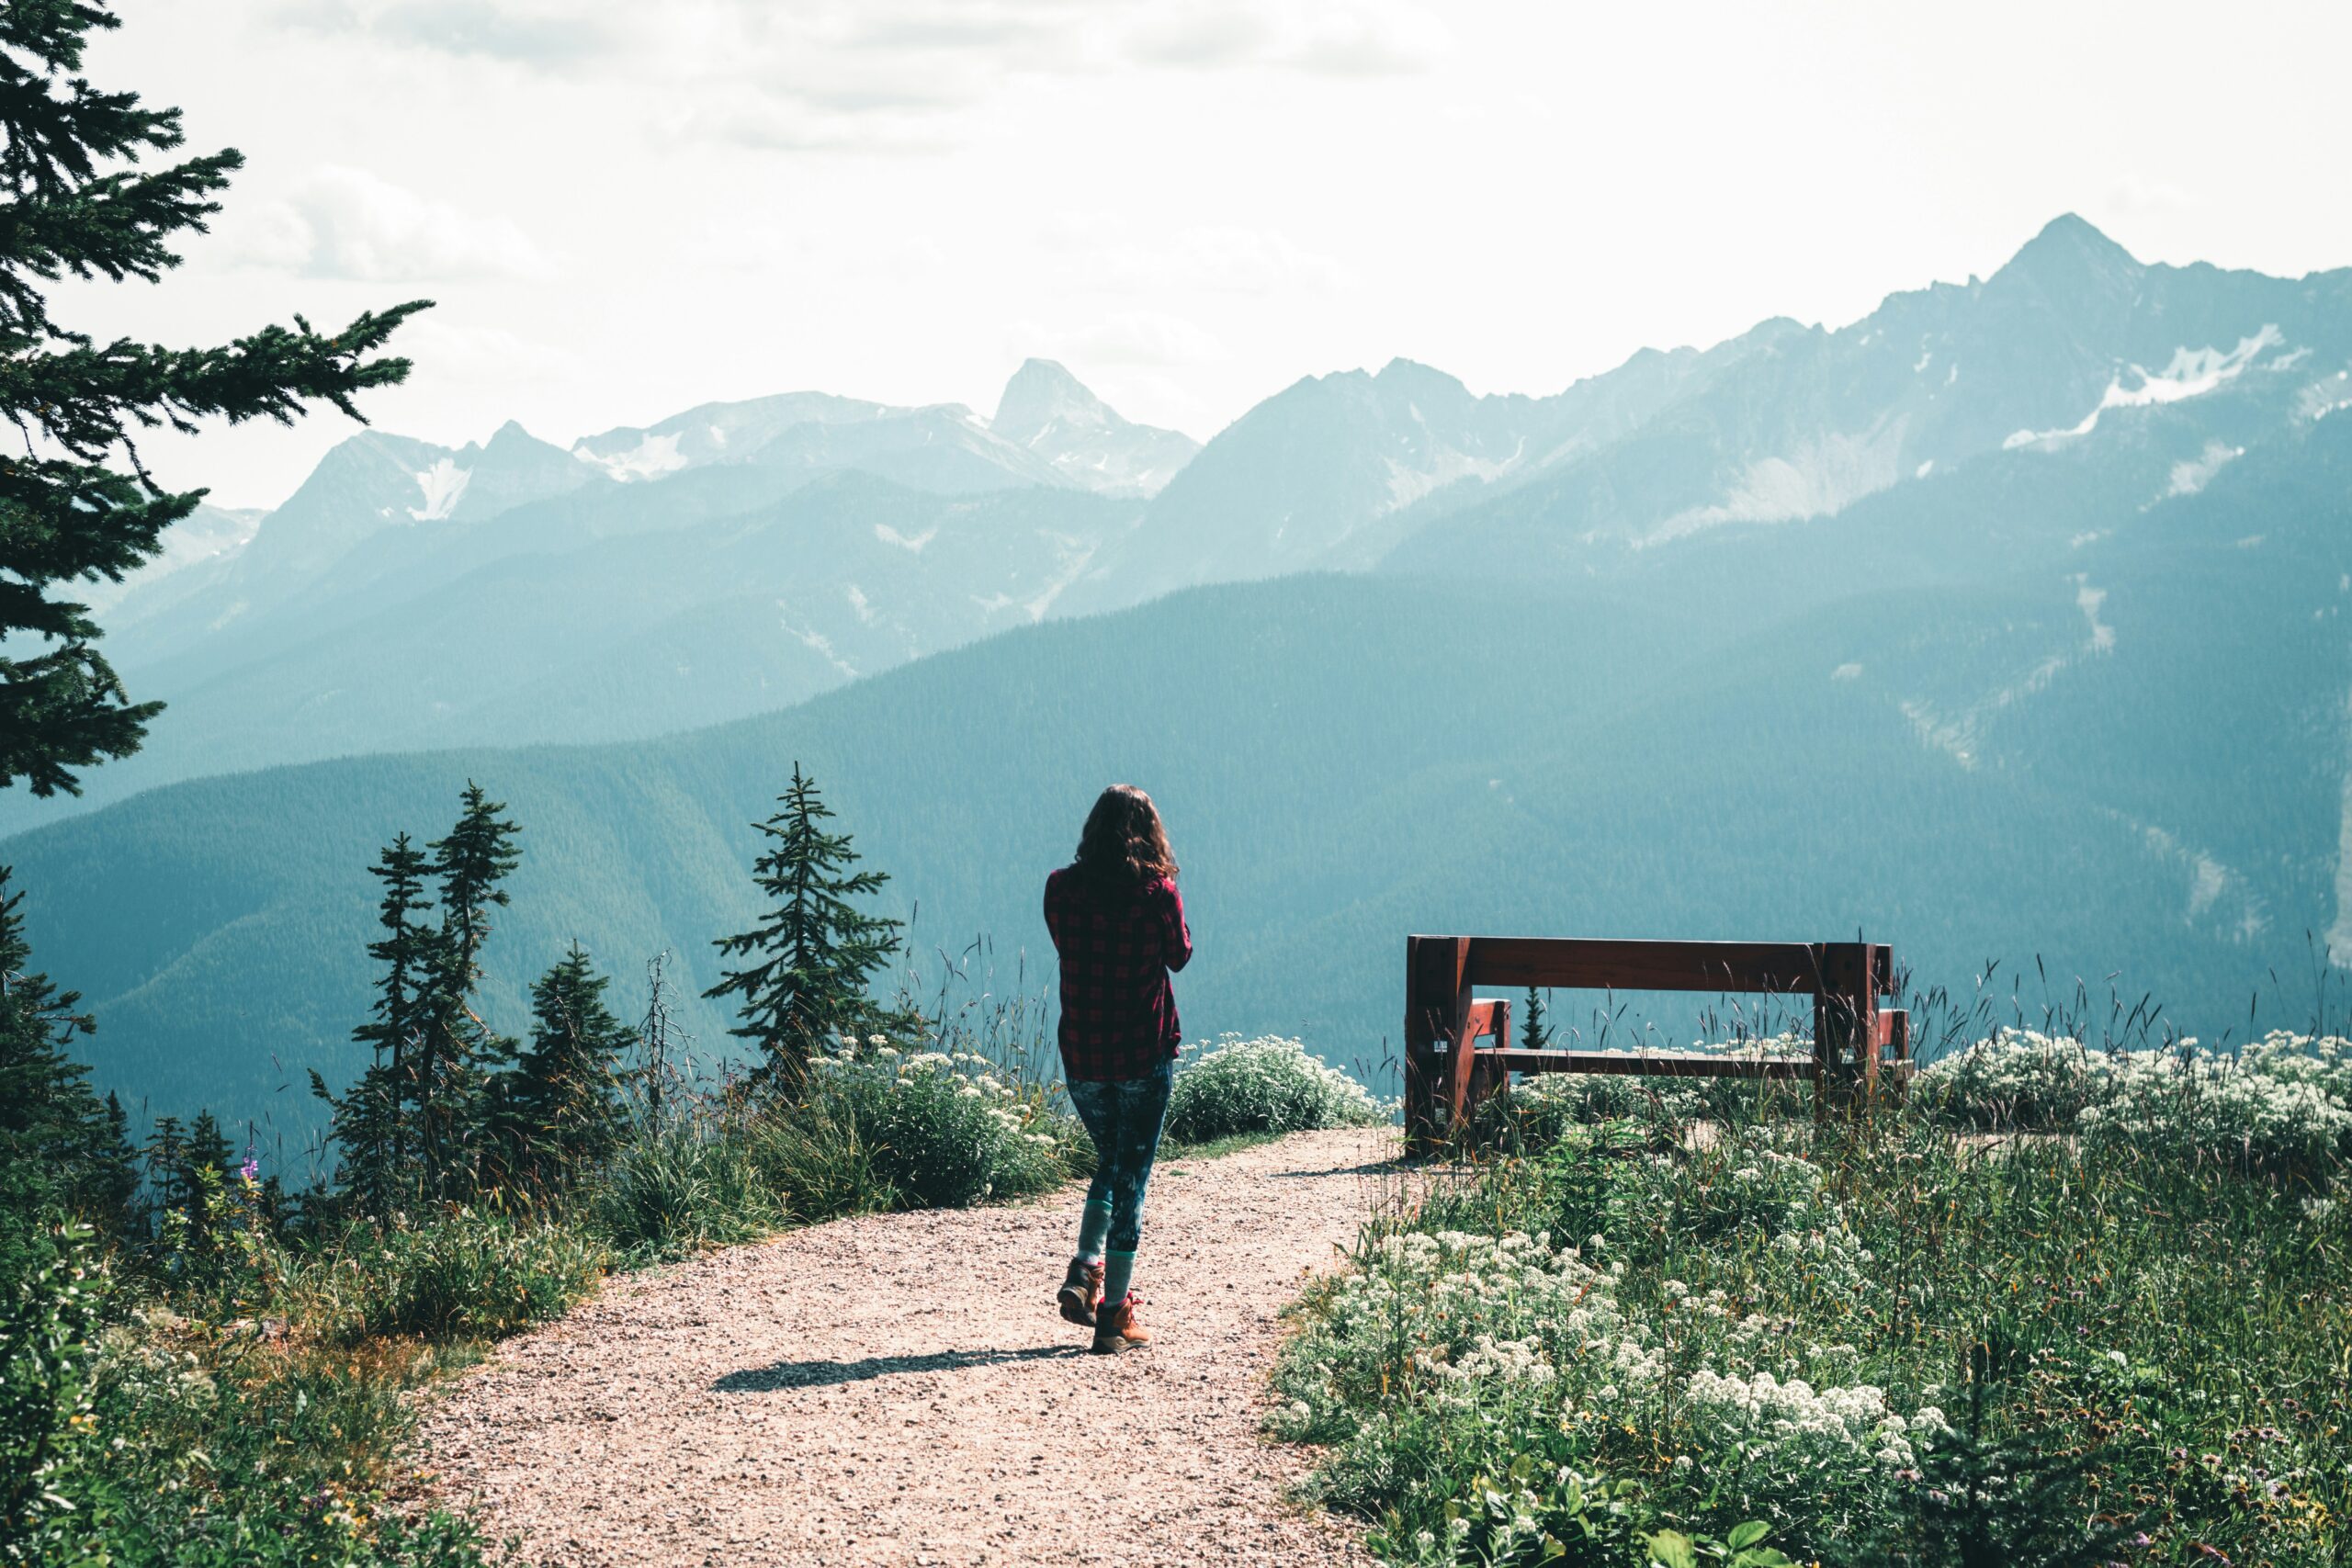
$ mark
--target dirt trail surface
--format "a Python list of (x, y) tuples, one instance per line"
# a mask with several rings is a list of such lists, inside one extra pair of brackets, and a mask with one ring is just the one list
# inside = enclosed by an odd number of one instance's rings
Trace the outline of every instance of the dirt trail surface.
[(492, 1539), (520, 1536), (528, 1560), (564, 1566), (827, 1564), (1355, 1564), (1368, 1562), (1348, 1526), (1286, 1499), (1309, 1457), (1260, 1437), (1280, 1311), (1309, 1270), (1334, 1267), (1372, 1202), (1395, 1186), (1390, 1132), (1306, 1133), (1220, 1159), (1165, 1163), (1153, 1179), (1136, 1282), (1154, 1344), (1114, 1358), (1085, 1354), (1090, 1331), (1061, 1322), (1052, 1304), (1074, 1237), (1080, 1192), (1026, 1206), (852, 1218), (619, 1280), (560, 1322), (507, 1344), (425, 1412), (424, 1443), (446, 1502), (475, 1508)]

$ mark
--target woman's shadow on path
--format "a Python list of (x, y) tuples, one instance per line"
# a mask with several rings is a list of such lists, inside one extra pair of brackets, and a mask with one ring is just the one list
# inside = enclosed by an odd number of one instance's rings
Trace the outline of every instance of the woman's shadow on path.
[(1088, 1353), (1082, 1345), (1055, 1345), (997, 1350), (952, 1350), (924, 1355), (875, 1357), (848, 1361), (826, 1359), (779, 1362), (755, 1369), (743, 1369), (725, 1374), (712, 1384), (714, 1391), (734, 1393), (767, 1393), (803, 1388), (842, 1385), (891, 1375), (950, 1371), (978, 1366), (1067, 1358)]

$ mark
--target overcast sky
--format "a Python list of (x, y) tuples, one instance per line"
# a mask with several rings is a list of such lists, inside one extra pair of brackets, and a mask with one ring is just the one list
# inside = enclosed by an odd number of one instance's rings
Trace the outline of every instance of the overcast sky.
[[(1300, 376), (1414, 357), (1487, 391), (1551, 392), (1647, 344), (1711, 344), (1776, 313), (1840, 325), (1892, 290), (1991, 272), (2051, 216), (2075, 209), (2143, 258), (2301, 273), (2352, 263), (2345, 63), (2352, 55), (2352, 6), (1605, 4), (1569, 0), (1311, 0), (1299, 4), (1125, 4), (1112, 0), (124, 0), (124, 28), (93, 51), (92, 77), (186, 108), (191, 148), (240, 147), (249, 161), (215, 230), (164, 284), (75, 291), (78, 324), (175, 342), (217, 341), (302, 310), (320, 325), (417, 295), (441, 304), (401, 335), (416, 374), (368, 406), (379, 427), (459, 445), (512, 418), (555, 442), (712, 400), (808, 388), (895, 402), (963, 401), (987, 412), (1021, 357), (1057, 356), (1126, 414), (1203, 437)], [(334, 413), (157, 448), (165, 477), (232, 504), (276, 504), (350, 426)]]

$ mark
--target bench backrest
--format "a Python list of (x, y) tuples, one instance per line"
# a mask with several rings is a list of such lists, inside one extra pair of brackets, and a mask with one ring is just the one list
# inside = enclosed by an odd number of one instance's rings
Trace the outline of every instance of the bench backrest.
[(1877, 1089), (1879, 998), (1896, 992), (1892, 948), (1865, 942), (1741, 942), (1413, 935), (1408, 938), (1407, 961), (1406, 1114), (1408, 1143), (1426, 1143), (1441, 1117), (1456, 1122), (1474, 1100), (1475, 1042), (1493, 1015), (1473, 1007), (1475, 987), (1804, 995), (1814, 999), (1816, 1090), (1826, 1096), (1843, 1086), (1866, 1097)]

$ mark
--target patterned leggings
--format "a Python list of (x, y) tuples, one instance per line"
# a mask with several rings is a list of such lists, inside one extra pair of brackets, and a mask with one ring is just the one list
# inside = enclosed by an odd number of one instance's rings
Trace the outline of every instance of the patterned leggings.
[(1147, 1190), (1161, 1134), (1174, 1073), (1172, 1059), (1141, 1078), (1101, 1082), (1068, 1082), (1066, 1089), (1097, 1151), (1096, 1169), (1088, 1194), (1089, 1204), (1107, 1205), (1112, 1213), (1107, 1241), (1109, 1249), (1131, 1254), (1137, 1247)]

